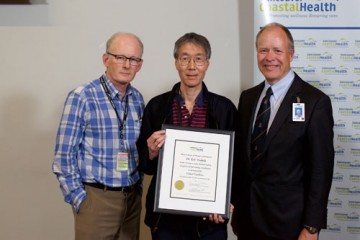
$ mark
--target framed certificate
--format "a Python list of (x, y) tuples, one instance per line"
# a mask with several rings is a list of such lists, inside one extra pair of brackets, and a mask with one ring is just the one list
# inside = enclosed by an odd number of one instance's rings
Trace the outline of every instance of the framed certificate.
[(219, 214), (224, 218), (230, 218), (230, 196), (232, 173), (234, 138), (234, 131), (228, 131), (209, 129), (185, 127), (164, 124), (162, 128), (166, 131), (166, 136), (165, 143), (159, 153), (158, 171), (155, 198), (154, 211), (159, 212), (200, 216), (204, 217), (215, 213)]

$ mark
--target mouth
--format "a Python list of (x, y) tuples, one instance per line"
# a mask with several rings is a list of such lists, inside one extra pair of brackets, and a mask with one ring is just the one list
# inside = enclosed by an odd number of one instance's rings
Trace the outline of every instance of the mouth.
[(266, 70), (271, 71), (276, 69), (279, 67), (276, 65), (263, 65)]
[(198, 75), (196, 74), (187, 74), (186, 76), (191, 79), (193, 78), (197, 78)]

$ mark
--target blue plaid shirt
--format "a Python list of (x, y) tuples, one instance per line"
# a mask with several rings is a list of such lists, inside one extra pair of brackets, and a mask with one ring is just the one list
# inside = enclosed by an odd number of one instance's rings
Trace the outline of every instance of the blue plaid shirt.
[[(121, 121), (123, 121), (125, 106), (128, 101), (128, 113), (123, 131), (124, 137), (122, 141), (120, 138), (119, 122), (114, 109), (111, 104), (101, 84), (99, 78), (93, 81), (77, 88), (69, 93), (65, 102), (64, 108), (57, 134), (53, 167), (53, 171), (57, 177), (66, 202), (70, 204), (78, 211), (81, 203), (87, 197), (83, 187), (83, 182), (96, 182), (101, 183), (107, 186), (116, 187), (132, 185), (142, 178), (137, 170), (138, 162), (138, 155), (136, 144), (140, 131), (142, 116), (144, 108), (144, 102), (143, 97), (140, 92), (130, 85), (127, 89), (124, 100), (120, 101), (121, 97), (119, 92), (104, 74), (103, 76), (108, 87), (112, 98), (116, 106)], [(128, 171), (116, 171), (117, 152), (127, 152), (129, 156)]]

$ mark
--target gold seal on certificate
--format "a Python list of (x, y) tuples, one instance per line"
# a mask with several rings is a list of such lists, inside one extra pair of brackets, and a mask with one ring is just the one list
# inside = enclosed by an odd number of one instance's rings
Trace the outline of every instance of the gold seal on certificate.
[(175, 183), (175, 188), (180, 191), (183, 190), (184, 186), (184, 182), (181, 180), (177, 180)]

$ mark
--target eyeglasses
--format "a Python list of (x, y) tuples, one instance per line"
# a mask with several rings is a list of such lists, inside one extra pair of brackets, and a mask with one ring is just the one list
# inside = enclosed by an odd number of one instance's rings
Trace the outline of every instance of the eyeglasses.
[(192, 58), (191, 57), (187, 55), (184, 55), (180, 57), (179, 56), (178, 61), (179, 61), (181, 66), (186, 66), (191, 62), (189, 61), (193, 60), (196, 66), (203, 66), (207, 60), (207, 58), (205, 56), (201, 55), (196, 56)]
[(137, 66), (142, 60), (141, 58), (129, 57), (127, 57), (123, 55), (119, 55), (113, 54), (109, 52), (107, 52), (107, 54), (113, 56), (115, 58), (115, 62), (119, 64), (124, 64), (128, 59), (130, 64), (130, 65), (135, 66)]

